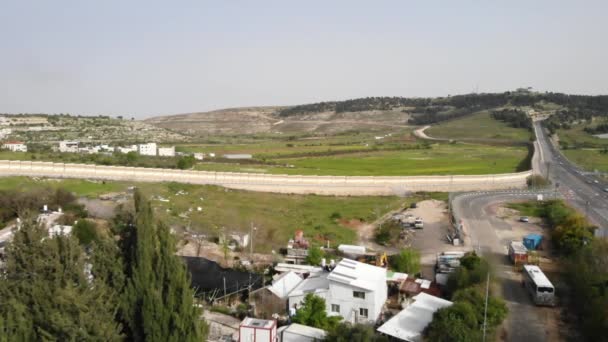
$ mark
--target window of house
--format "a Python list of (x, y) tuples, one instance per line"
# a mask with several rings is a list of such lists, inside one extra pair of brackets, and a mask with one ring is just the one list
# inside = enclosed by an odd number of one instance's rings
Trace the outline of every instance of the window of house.
[(360, 308), (359, 311), (360, 316), (364, 317), (368, 317), (368, 309), (362, 308)]
[(358, 298), (365, 299), (365, 293), (363, 292), (357, 291), (353, 291), (353, 297)]
[(332, 304), (331, 307), (331, 311), (334, 312), (339, 313), (340, 311), (340, 306), (336, 304)]

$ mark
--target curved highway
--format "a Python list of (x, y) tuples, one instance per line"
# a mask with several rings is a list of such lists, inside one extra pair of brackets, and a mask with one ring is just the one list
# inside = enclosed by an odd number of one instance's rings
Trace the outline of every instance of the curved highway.
[(582, 213), (586, 215), (589, 220), (599, 228), (595, 231), (597, 237), (608, 237), (608, 185), (601, 179), (590, 175), (566, 159), (555, 147), (549, 140), (545, 129), (541, 126), (541, 122), (535, 122), (534, 127), (539, 147), (541, 163), (540, 169), (543, 175), (548, 176), (552, 183), (553, 188), (556, 192), (560, 192), (566, 201), (576, 208)]

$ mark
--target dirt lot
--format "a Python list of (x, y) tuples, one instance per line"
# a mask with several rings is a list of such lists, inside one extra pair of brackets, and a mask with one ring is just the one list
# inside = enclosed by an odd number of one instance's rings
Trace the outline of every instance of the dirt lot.
[[(510, 305), (511, 314), (505, 323), (504, 330), (508, 326), (516, 326), (525, 323), (518, 321), (526, 315), (518, 315), (518, 312), (525, 310), (527, 306), (532, 305), (527, 292), (518, 290), (518, 285), (521, 281), (522, 277), (521, 271), (515, 269), (507, 259), (507, 244), (514, 240), (521, 241), (524, 236), (531, 233), (541, 234), (544, 238), (539, 252), (540, 260), (540, 266), (547, 275), (551, 274), (557, 266), (553, 261), (549, 252), (550, 248), (547, 229), (543, 227), (541, 220), (531, 216), (528, 222), (519, 222), (520, 214), (517, 210), (506, 208), (500, 203), (487, 207), (487, 214), (492, 215), (504, 224), (495, 225), (495, 231), (498, 238), (505, 245), (505, 257), (503, 261), (498, 267), (502, 270), (501, 274), (503, 278), (503, 295)], [(538, 328), (544, 332), (547, 341), (564, 341), (567, 333), (567, 329), (560, 317), (560, 306), (554, 308), (548, 307), (533, 307), (536, 313)], [(504, 338), (499, 340), (512, 340), (513, 336), (509, 336), (504, 332)], [(527, 324), (532, 324), (528, 320)]]
[[(435, 200), (426, 200), (417, 203), (417, 208), (400, 211), (391, 211), (375, 222), (367, 224), (364, 223), (357, 227), (360, 243), (370, 249), (378, 251), (385, 251), (388, 253), (396, 253), (403, 247), (412, 247), (418, 250), (421, 255), (421, 261), (423, 265), (423, 274), (429, 278), (433, 278), (432, 267), (435, 263), (437, 253), (448, 250), (465, 250), (466, 246), (454, 246), (449, 243), (446, 238), (449, 227), (449, 223), (446, 202)], [(424, 224), (424, 229), (408, 229), (408, 238), (397, 246), (393, 247), (386, 247), (378, 245), (374, 241), (374, 231), (376, 227), (397, 213), (411, 214), (416, 217), (422, 217)]]

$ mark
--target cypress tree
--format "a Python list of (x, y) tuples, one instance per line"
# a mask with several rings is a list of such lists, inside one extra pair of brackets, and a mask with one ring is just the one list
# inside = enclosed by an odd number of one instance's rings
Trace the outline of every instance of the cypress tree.
[(106, 341), (121, 340), (120, 327), (114, 320), (115, 309), (111, 304), (109, 292), (103, 283), (95, 280), (88, 279), (85, 273), (85, 254), (75, 238), (62, 236), (49, 238), (46, 230), (28, 220), (16, 234), (7, 249), (5, 274), (0, 279), (0, 340), (8, 341), (31, 340), (53, 340), (70, 341), (77, 340)]
[(122, 298), (122, 318), (125, 323), (126, 332), (129, 338), (136, 341), (200, 341), (205, 339), (205, 323), (201, 320), (199, 311), (194, 305), (194, 293), (190, 286), (190, 279), (184, 264), (179, 257), (175, 255), (175, 242), (167, 226), (155, 222), (150, 205), (137, 190), (135, 197), (136, 216), (134, 225), (128, 225), (124, 232), (125, 237), (123, 241), (126, 270), (128, 276)]

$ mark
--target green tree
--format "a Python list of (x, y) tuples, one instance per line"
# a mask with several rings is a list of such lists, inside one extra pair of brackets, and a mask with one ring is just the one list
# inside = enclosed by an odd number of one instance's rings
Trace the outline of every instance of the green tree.
[(308, 293), (299, 309), (296, 311), (296, 315), (292, 317), (293, 322), (305, 325), (327, 330), (331, 329), (338, 323), (341, 318), (337, 316), (328, 317), (326, 311), (326, 303), (324, 299), (311, 293)]
[(376, 333), (373, 326), (362, 324), (353, 324), (343, 322), (338, 324), (332, 329), (328, 331), (325, 341), (330, 342), (389, 342), (387, 337)]
[(420, 253), (416, 250), (412, 248), (401, 249), (401, 252), (393, 256), (389, 259), (389, 263), (394, 270), (398, 272), (402, 272), (413, 275), (419, 274), (421, 266), (420, 263)]
[(608, 241), (604, 239), (594, 239), (588, 244), (571, 257), (566, 264), (566, 276), (570, 289), (569, 293), (572, 309), (578, 319), (581, 333), (589, 341), (608, 341), (606, 333), (608, 329), (608, 288)]
[(73, 227), (73, 235), (79, 240), (80, 244), (86, 246), (99, 239), (97, 231), (97, 225), (93, 221), (85, 219), (80, 219)]
[(185, 169), (191, 169), (194, 165), (196, 161), (194, 157), (194, 156), (189, 155), (191, 156), (184, 156), (179, 158), (177, 162), (177, 168), (184, 170)]
[(307, 264), (316, 266), (321, 264), (322, 259), (324, 255), (324, 252), (317, 246), (313, 246), (308, 249), (308, 253), (305, 260)]
[(461, 303), (456, 303), (449, 307), (441, 309), (434, 313), (432, 322), (428, 326), (426, 330), (427, 340), (433, 342), (470, 342), (481, 341), (481, 334), (478, 326), (474, 309), (470, 304), (465, 302)]
[(125, 241), (124, 250), (127, 279), (125, 289), (122, 295), (122, 318), (125, 323), (127, 335), (130, 339), (137, 341), (199, 341), (205, 339), (206, 327), (199, 317), (200, 313), (194, 305), (194, 293), (190, 286), (190, 278), (182, 261), (175, 253), (175, 242), (167, 226), (155, 222), (149, 202), (144, 200), (140, 192), (136, 191), (134, 196), (136, 212), (135, 224), (127, 227), (124, 237)]
[(126, 163), (129, 165), (134, 165), (137, 161), (139, 158), (139, 154), (138, 156), (137, 152), (131, 151), (132, 152), (128, 152), (125, 156)]
[(75, 238), (62, 236), (49, 238), (46, 230), (26, 220), (7, 248), (5, 274), (0, 279), (0, 341), (32, 340), (53, 341), (99, 340), (108, 341), (121, 340), (120, 327), (113, 318), (116, 309), (111, 300), (111, 293), (104, 283), (94, 278), (90, 279), (85, 272), (85, 255)]
[(585, 218), (579, 214), (570, 215), (557, 225), (552, 234), (552, 237), (556, 244), (559, 250), (565, 254), (572, 255), (583, 247), (583, 245), (589, 242), (594, 237)]

